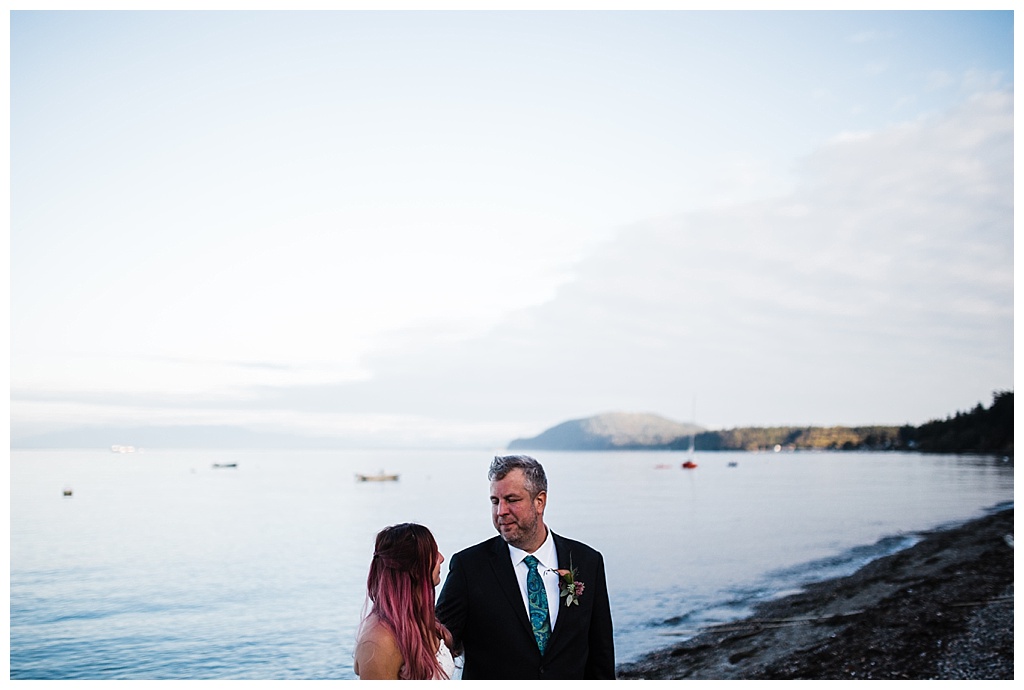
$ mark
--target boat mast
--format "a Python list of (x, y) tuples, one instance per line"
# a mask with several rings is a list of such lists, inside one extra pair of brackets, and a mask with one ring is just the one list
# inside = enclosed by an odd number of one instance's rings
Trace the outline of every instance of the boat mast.
[(696, 415), (695, 410), (696, 406), (695, 397), (694, 395), (692, 403), (691, 428), (689, 450), (689, 459), (692, 461), (695, 455), (695, 423)]

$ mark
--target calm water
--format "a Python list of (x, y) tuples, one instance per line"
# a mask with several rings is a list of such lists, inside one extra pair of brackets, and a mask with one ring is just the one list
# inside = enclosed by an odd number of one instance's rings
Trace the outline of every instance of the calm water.
[[(431, 527), (445, 555), (491, 536), (486, 468), (493, 451), (145, 451), (124, 456), (104, 451), (18, 451), (11, 453), (11, 565), (10, 662), (12, 679), (352, 679), (352, 642), (364, 600), (365, 579), (375, 533), (385, 525), (414, 520)], [(547, 523), (556, 531), (589, 543), (605, 554), (620, 663), (691, 634), (701, 625), (744, 616), (752, 604), (818, 579), (848, 573), (867, 561), (913, 543), (916, 532), (976, 517), (1013, 501), (1013, 462), (995, 458), (857, 453), (702, 454), (697, 470), (681, 470), (682, 453), (537, 453), (550, 477)], [(353, 473), (400, 472), (398, 483), (357, 483)], [(236, 469), (214, 469), (212, 464), (237, 462)]]

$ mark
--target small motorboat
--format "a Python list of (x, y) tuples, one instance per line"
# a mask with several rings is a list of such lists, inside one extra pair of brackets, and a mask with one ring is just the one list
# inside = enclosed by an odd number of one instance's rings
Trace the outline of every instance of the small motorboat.
[(682, 464), (682, 468), (687, 469), (693, 469), (698, 467), (697, 463), (696, 463), (691, 460), (689, 460), (683, 463)]
[(237, 463), (213, 463), (212, 468), (237, 468)]
[(73, 495), (73, 490), (70, 488), (65, 488), (63, 491), (63, 496), (68, 497), (72, 497)]
[(734, 461), (730, 461), (727, 466), (730, 467), (737, 467), (738, 465), (738, 463)]
[(362, 482), (377, 482), (396, 481), (400, 478), (398, 474), (387, 474), (381, 471), (375, 475), (360, 474), (356, 474), (357, 481)]

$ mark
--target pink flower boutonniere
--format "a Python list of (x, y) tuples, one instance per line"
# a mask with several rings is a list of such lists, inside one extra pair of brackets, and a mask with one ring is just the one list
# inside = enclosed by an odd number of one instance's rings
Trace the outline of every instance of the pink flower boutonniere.
[(581, 597), (584, 591), (585, 586), (583, 582), (576, 579), (577, 575), (577, 569), (574, 569), (570, 560), (570, 569), (559, 569), (554, 571), (559, 575), (560, 597), (564, 598), (566, 608), (574, 604), (578, 605)]

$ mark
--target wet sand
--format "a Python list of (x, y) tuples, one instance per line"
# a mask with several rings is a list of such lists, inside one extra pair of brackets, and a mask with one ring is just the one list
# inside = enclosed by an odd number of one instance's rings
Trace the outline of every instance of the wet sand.
[(812, 585), (797, 594), (759, 605), (751, 618), (706, 629), (695, 637), (617, 668), (620, 679), (1013, 679), (1013, 548), (1014, 512), (1011, 508), (952, 529), (930, 532), (914, 547), (872, 562), (850, 576)]

